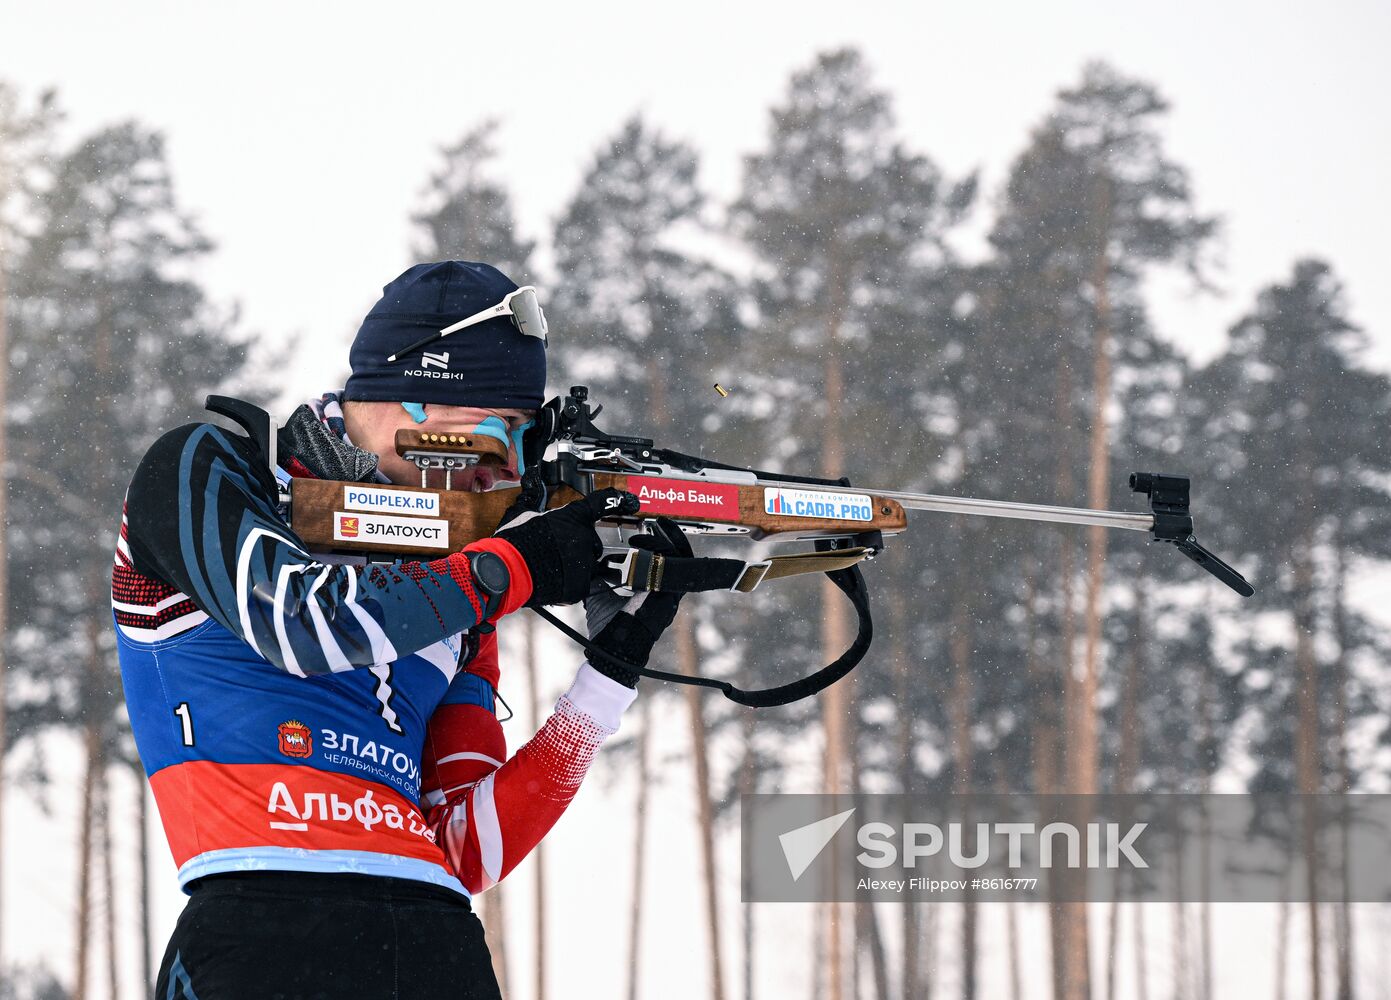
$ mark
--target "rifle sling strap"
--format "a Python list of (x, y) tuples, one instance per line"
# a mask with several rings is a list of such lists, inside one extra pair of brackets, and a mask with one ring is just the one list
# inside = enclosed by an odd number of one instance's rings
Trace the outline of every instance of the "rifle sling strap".
[(538, 614), (582, 646), (588, 654), (644, 676), (675, 683), (715, 688), (736, 703), (750, 707), (760, 708), (786, 705), (818, 693), (845, 676), (861, 661), (872, 641), (872, 627), (867, 588), (857, 565), (827, 570), (827, 575), (849, 599), (857, 614), (858, 632), (850, 647), (836, 660), (807, 676), (785, 684), (763, 689), (748, 690), (719, 679), (657, 670), (628, 663), (595, 646), (591, 641), (543, 608), (534, 609)]

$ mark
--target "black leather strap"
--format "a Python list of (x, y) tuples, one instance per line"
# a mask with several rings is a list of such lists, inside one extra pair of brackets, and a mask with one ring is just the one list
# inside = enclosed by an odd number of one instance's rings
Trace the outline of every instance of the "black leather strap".
[(818, 693), (845, 676), (862, 660), (872, 641), (872, 621), (869, 606), (868, 591), (858, 566), (850, 566), (826, 574), (847, 597), (857, 612), (858, 632), (850, 647), (836, 660), (807, 676), (786, 684), (764, 689), (746, 690), (724, 680), (662, 671), (626, 662), (606, 652), (543, 608), (532, 608), (538, 614), (578, 643), (593, 657), (601, 658), (622, 669), (655, 679), (716, 689), (738, 704), (758, 708), (787, 705)]

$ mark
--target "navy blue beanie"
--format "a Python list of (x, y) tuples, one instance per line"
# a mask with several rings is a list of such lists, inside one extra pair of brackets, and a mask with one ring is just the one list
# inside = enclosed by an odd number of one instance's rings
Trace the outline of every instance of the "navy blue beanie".
[(351, 375), (344, 390), (345, 400), (415, 402), (493, 408), (533, 409), (542, 406), (546, 379), (546, 350), (540, 339), (523, 335), (508, 316), (491, 319), (449, 335), (390, 363), (387, 358), (430, 334), (496, 304), (519, 286), (493, 266), (478, 262), (448, 261), (414, 265), (390, 283), (364, 320), (350, 350)]

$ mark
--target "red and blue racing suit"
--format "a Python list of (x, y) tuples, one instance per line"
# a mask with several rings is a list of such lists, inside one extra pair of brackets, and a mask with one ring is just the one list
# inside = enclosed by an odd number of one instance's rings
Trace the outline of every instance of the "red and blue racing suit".
[[(493, 622), (524, 605), (531, 592), (530, 574), (514, 548), (501, 538), (485, 539), (438, 560), (359, 565), (328, 562), (311, 554), (280, 515), (275, 477), (248, 440), (207, 423), (171, 430), (148, 451), (130, 484), (113, 571), (112, 592), (120, 662), (131, 724), (183, 886), (207, 875), (249, 871), (352, 873), (416, 880), (467, 894), (497, 883), (545, 835), (572, 799), (600, 743), (613, 732), (635, 693), (582, 664), (574, 684), (536, 735), (509, 760), (492, 701), (499, 680)], [(475, 583), (468, 556), (484, 550), (502, 559), (511, 577), (506, 591), (490, 599)]]

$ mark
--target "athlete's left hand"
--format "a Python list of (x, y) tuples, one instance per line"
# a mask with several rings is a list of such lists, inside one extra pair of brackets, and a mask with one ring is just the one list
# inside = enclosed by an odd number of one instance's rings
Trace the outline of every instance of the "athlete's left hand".
[[(596, 577), (585, 602), (586, 620), (590, 637), (599, 649), (635, 666), (646, 667), (654, 644), (676, 616), (682, 594), (656, 591), (644, 591), (626, 599), (614, 595), (610, 586)], [(637, 535), (627, 544), (666, 556), (691, 557), (692, 549), (681, 528), (667, 518), (657, 518), (653, 535)], [(598, 656), (590, 662), (596, 670), (629, 687), (635, 688), (640, 675)]]

